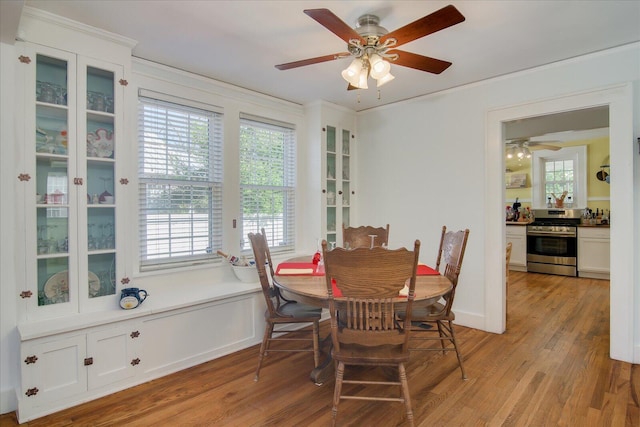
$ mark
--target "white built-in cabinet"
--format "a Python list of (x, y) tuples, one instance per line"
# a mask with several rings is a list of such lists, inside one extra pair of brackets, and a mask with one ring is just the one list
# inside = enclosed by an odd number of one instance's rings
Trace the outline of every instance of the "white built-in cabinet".
[(141, 344), (141, 334), (137, 324), (121, 323), (87, 330), (65, 333), (26, 341), (21, 348), (22, 378), (24, 397), (21, 401), (19, 411), (22, 419), (29, 418), (29, 414), (52, 408), (68, 406), (68, 401), (77, 401), (79, 396), (88, 396), (88, 392), (100, 389), (131, 378), (136, 374), (136, 367), (140, 362)]
[(519, 271), (527, 271), (527, 246), (526, 225), (515, 224), (513, 225), (507, 224), (506, 229), (506, 241), (512, 243), (512, 251), (509, 266), (510, 270)]
[(22, 162), (17, 181), (19, 192), (24, 195), (23, 215), (25, 235), (25, 282), (19, 293), (24, 302), (21, 318), (27, 322), (110, 308), (116, 305), (118, 287), (127, 282), (122, 263), (121, 228), (117, 210), (129, 179), (119, 169), (120, 147), (123, 143), (123, 100), (126, 84), (123, 65), (107, 62), (36, 44), (23, 43), (20, 57), (16, 59), (18, 69), (24, 77), (24, 143), (20, 145)]
[(583, 277), (609, 280), (610, 276), (610, 231), (609, 227), (590, 227), (582, 226), (578, 228), (578, 239), (577, 260), (578, 276)]
[(328, 243), (335, 242), (337, 246), (342, 246), (342, 226), (349, 227), (351, 214), (351, 205), (355, 192), (352, 180), (352, 157), (354, 145), (354, 137), (352, 132), (348, 129), (327, 125), (323, 129), (324, 136), (323, 179), (323, 234)]

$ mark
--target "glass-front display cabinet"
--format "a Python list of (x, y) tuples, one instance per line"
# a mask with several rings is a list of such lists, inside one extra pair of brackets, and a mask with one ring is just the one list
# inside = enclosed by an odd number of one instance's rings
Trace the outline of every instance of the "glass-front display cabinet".
[(325, 239), (330, 243), (335, 242), (337, 246), (342, 246), (342, 225), (348, 227), (350, 223), (350, 203), (353, 192), (351, 184), (351, 131), (344, 129), (340, 129), (333, 126), (326, 126), (325, 173), (323, 192), (325, 199), (325, 213), (324, 217), (325, 227)]
[(25, 79), (26, 124), (24, 161), (27, 171), (19, 177), (28, 189), (25, 193), (26, 255), (26, 288), (20, 295), (27, 300), (27, 316), (30, 320), (115, 306), (116, 282), (118, 276), (116, 207), (117, 195), (117, 137), (122, 114), (117, 114), (123, 95), (118, 81), (122, 78), (122, 67), (48, 48), (27, 44), (27, 71)]

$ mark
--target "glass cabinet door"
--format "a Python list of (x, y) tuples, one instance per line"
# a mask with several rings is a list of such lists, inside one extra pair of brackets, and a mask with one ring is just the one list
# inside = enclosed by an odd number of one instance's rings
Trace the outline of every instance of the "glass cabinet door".
[(35, 206), (35, 241), (32, 247), (36, 262), (34, 275), (29, 282), (35, 281), (37, 289), (37, 306), (63, 305), (77, 299), (73, 292), (76, 275), (70, 272), (74, 267), (70, 259), (70, 243), (74, 235), (71, 225), (75, 222), (74, 211), (70, 209), (73, 171), (71, 164), (73, 160), (70, 154), (69, 127), (73, 120), (70, 116), (69, 99), (70, 92), (68, 86), (73, 68), (73, 59), (62, 54), (56, 55), (38, 53), (31, 56), (35, 61), (35, 80), (30, 87), (33, 92), (26, 100), (35, 100), (35, 131), (30, 132), (33, 149), (27, 151), (35, 154), (35, 203), (28, 206)]
[(342, 246), (342, 226), (348, 227), (350, 223), (350, 207), (352, 191), (351, 178), (351, 134), (349, 130), (341, 129), (331, 126), (326, 126), (326, 140), (325, 161), (326, 173), (324, 185), (325, 207), (324, 223), (327, 243), (336, 242), (337, 246)]
[(338, 188), (337, 184), (338, 180), (337, 157), (337, 151), (336, 128), (331, 126), (327, 126), (326, 139), (326, 181), (325, 185), (326, 193), (326, 239), (329, 243), (337, 241), (337, 214)]
[(86, 65), (86, 92), (83, 100), (86, 99), (86, 154), (86, 195), (86, 218), (87, 288), (80, 292), (87, 292), (83, 297), (92, 298), (115, 294), (116, 289), (115, 279), (116, 275), (115, 210), (115, 151), (116, 147), (114, 134), (115, 118), (114, 96), (115, 92), (115, 75), (113, 71)]
[(350, 184), (351, 180), (350, 159), (350, 138), (351, 134), (349, 130), (342, 130), (342, 141), (341, 150), (342, 156), (341, 160), (342, 180), (341, 197), (342, 195), (342, 223), (346, 227), (348, 227), (350, 223), (350, 204), (351, 188)]
[(26, 268), (25, 279), (30, 295), (26, 303), (26, 319), (35, 320), (88, 311), (117, 308), (116, 289), (117, 266), (116, 247), (116, 205), (119, 187), (116, 143), (123, 117), (120, 105), (124, 94), (122, 80), (124, 67), (45, 47), (29, 45), (25, 52), (30, 60), (25, 77), (27, 112), (25, 116), (25, 133), (27, 141), (23, 154), (27, 172), (25, 182), (25, 202), (26, 262), (34, 268)]

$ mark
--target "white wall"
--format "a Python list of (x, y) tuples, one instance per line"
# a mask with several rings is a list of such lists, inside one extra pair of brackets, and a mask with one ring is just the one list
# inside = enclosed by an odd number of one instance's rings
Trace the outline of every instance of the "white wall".
[[(492, 314), (487, 312), (487, 268), (500, 272), (505, 230), (486, 235), (487, 224), (498, 219), (504, 212), (500, 209), (493, 211), (486, 201), (492, 194), (487, 193), (486, 183), (493, 172), (503, 176), (504, 162), (488, 155), (486, 116), (490, 110), (631, 82), (634, 129), (626, 129), (628, 137), (640, 135), (638, 116), (640, 109), (640, 45), (636, 44), (535, 69), (360, 113), (358, 118), (359, 150), (359, 223), (391, 223), (393, 245), (408, 245), (416, 237), (422, 240), (422, 262), (434, 262), (441, 225), (445, 224), (450, 228), (467, 228), (471, 230), (461, 276), (461, 286), (456, 294), (456, 315), (459, 323), (488, 330), (487, 323)], [(625, 320), (634, 332), (621, 345), (634, 348), (636, 363), (640, 358), (640, 291), (638, 267), (624, 265), (625, 271), (631, 271), (632, 283), (622, 284), (630, 289), (631, 301), (620, 302), (631, 307)], [(638, 242), (631, 239), (638, 234), (639, 220), (636, 215), (634, 219), (629, 218), (624, 246), (634, 252), (629, 259), (639, 259)], [(620, 189), (626, 193), (626, 199), (638, 206), (638, 186)], [(638, 182), (637, 146), (633, 148), (636, 157), (634, 178)], [(620, 165), (633, 176), (630, 158), (628, 164)], [(630, 146), (636, 143), (629, 141), (629, 146), (620, 149), (631, 153)], [(503, 187), (496, 186), (495, 191), (503, 195)], [(487, 218), (487, 211), (495, 213), (496, 217)], [(612, 271), (612, 284), (616, 279), (616, 271)]]

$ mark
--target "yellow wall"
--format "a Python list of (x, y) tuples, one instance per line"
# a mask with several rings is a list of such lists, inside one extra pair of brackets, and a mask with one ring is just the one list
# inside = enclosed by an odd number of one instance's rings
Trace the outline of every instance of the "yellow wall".
[[(563, 144), (563, 146), (576, 146), (587, 145), (587, 206), (595, 211), (597, 209), (610, 209), (610, 204), (609, 198), (610, 194), (610, 185), (603, 181), (599, 181), (596, 176), (603, 162), (609, 163), (609, 137), (603, 137), (594, 139), (574, 141)], [(525, 188), (511, 189), (506, 189), (505, 193), (507, 205), (512, 205), (516, 198), (519, 198), (523, 207), (531, 207), (532, 193), (531, 170), (531, 159), (526, 159), (519, 162), (516, 161), (508, 162), (507, 166), (511, 171), (511, 173), (523, 173), (527, 174), (527, 183)], [(610, 173), (610, 168), (605, 168), (606, 173)], [(592, 200), (592, 198), (606, 199), (604, 200)]]

